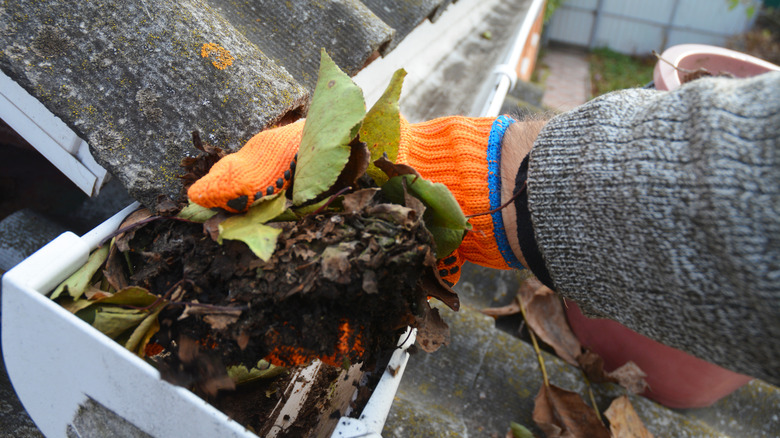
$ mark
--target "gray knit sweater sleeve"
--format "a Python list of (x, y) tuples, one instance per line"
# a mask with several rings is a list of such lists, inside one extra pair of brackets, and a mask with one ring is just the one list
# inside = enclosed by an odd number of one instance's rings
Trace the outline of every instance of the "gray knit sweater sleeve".
[(647, 336), (733, 370), (780, 385), (780, 72), (747, 79), (706, 78), (698, 80), (672, 92), (636, 89), (608, 94), (551, 120), (538, 136), (530, 156), (527, 184), (529, 209), (537, 244), (556, 289), (592, 315), (609, 317)]

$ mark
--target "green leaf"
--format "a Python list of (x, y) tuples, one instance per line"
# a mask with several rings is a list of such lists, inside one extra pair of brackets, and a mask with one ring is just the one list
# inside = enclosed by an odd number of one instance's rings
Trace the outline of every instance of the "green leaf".
[(260, 360), (255, 367), (249, 369), (244, 365), (231, 366), (227, 368), (228, 376), (232, 378), (237, 384), (241, 384), (246, 383), (260, 379), (270, 379), (280, 375), (285, 372), (287, 368), (273, 365), (264, 360)]
[(189, 204), (179, 212), (176, 216), (182, 219), (189, 220), (194, 222), (203, 223), (213, 216), (217, 214), (216, 212), (189, 201)]
[(92, 300), (80, 299), (69, 302), (62, 303), (63, 307), (75, 314), (95, 304), (110, 304), (140, 307), (146, 307), (156, 302), (159, 298), (144, 288), (136, 286), (130, 286), (113, 294)]
[(129, 306), (144, 307), (151, 305), (158, 300), (158, 296), (153, 294), (143, 287), (131, 286), (117, 292), (110, 296), (100, 298), (94, 301), (95, 303), (104, 304), (129, 305)]
[(158, 305), (154, 311), (146, 316), (135, 329), (128, 340), (125, 344), (125, 348), (139, 355), (142, 355), (142, 351), (148, 342), (148, 340), (160, 329), (158, 317), (165, 305)]
[(349, 159), (351, 141), (356, 137), (365, 113), (365, 105), (361, 89), (345, 73), (341, 71), (323, 49), (318, 80), (303, 131), (295, 174), (295, 183), (293, 187), (293, 204), (298, 205), (315, 198), (330, 188), (335, 182)]
[(404, 78), (407, 74), (405, 70), (399, 69), (394, 74), (387, 88), (381, 97), (367, 113), (360, 130), (360, 138), (367, 146), (370, 152), (370, 163), (367, 172), (378, 185), (384, 184), (388, 179), (387, 175), (373, 164), (386, 153), (390, 161), (395, 162), (397, 157), (400, 139), (400, 122), (399, 101)]
[(515, 438), (535, 438), (532, 432), (524, 426), (520, 424), (514, 422), (510, 422), (510, 428), (514, 437)]
[(86, 263), (57, 287), (51, 295), (52, 300), (58, 298), (63, 292), (67, 292), (74, 300), (79, 298), (87, 289), (90, 285), (91, 279), (103, 264), (109, 253), (109, 245), (104, 245), (93, 252)]
[(218, 241), (221, 245), (223, 239), (244, 241), (255, 254), (263, 260), (268, 261), (272, 255), (276, 245), (276, 241), (281, 229), (271, 227), (263, 224), (277, 217), (285, 211), (285, 198), (280, 193), (275, 196), (254, 205), (244, 214), (233, 216), (220, 223)]
[(390, 179), (382, 188), (383, 193), (391, 200), (396, 203), (403, 204), (404, 200), (402, 181), (405, 181), (408, 193), (421, 200), (426, 207), (423, 217), (426, 227), (432, 233), (436, 246), (436, 258), (442, 258), (447, 256), (459, 246), (463, 238), (465, 231), (471, 228), (459, 205), (450, 191), (442, 183), (434, 183), (414, 175), (402, 175)]
[(144, 310), (130, 309), (114, 306), (104, 306), (100, 306), (95, 309), (95, 315), (92, 324), (95, 328), (113, 339), (118, 337), (128, 330), (139, 325), (150, 313)]

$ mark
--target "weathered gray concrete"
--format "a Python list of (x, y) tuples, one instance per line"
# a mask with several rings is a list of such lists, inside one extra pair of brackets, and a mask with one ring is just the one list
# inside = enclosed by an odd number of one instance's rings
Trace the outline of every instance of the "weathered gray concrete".
[(24, 209), (10, 215), (0, 221), (0, 271), (7, 271), (50, 241), (66, 230), (64, 227), (29, 209)]
[[(442, 308), (442, 316), (452, 328), (451, 345), (431, 354), (419, 353), (411, 358), (383, 433), (385, 437), (495, 436), (504, 437), (511, 421), (521, 423), (541, 436), (532, 419), (534, 399), (542, 383), (535, 353), (530, 345), (505, 332), (495, 328), (493, 319), (475, 310), (486, 305), (500, 305), (511, 299), (518, 283), (515, 272), (490, 270), (466, 264), (461, 282), (456, 286), (464, 303), (458, 314)], [(631, 401), (647, 428), (656, 436), (693, 437), (774, 437), (780, 428), (780, 390), (757, 380), (709, 408), (686, 411), (675, 411), (639, 396), (631, 396)], [(543, 353), (551, 384), (579, 393), (588, 401), (584, 379), (578, 369), (547, 353)], [(602, 413), (612, 400), (624, 392), (619, 386), (610, 385), (592, 385), (597, 403)]]

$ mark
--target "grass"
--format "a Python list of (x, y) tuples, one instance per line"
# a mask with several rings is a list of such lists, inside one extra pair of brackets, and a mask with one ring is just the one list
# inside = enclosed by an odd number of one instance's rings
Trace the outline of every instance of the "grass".
[(615, 90), (646, 86), (652, 79), (653, 69), (656, 61), (654, 57), (642, 58), (621, 54), (607, 48), (601, 48), (591, 51), (589, 58), (592, 88), (592, 96), (595, 97)]

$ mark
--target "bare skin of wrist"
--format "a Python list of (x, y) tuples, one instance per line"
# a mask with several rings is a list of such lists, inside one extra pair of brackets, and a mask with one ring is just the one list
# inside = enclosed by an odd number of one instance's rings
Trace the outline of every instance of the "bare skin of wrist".
[[(523, 160), (530, 152), (537, 136), (546, 123), (546, 120), (529, 120), (531, 121), (516, 122), (509, 126), (502, 140), (502, 145), (500, 169), (501, 175), (501, 201), (502, 205), (509, 201), (514, 194), (516, 176)], [(514, 205), (509, 205), (501, 210), (506, 235), (513, 252), (522, 265), (528, 268), (519, 245), (517, 233), (517, 220)]]

